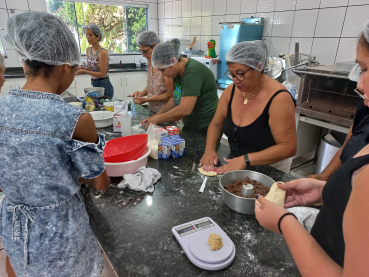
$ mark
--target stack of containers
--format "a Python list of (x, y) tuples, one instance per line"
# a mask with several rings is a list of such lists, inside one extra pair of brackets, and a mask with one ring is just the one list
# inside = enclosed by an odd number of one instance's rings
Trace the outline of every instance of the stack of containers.
[(161, 159), (169, 159), (170, 157), (177, 158), (181, 157), (184, 155), (185, 151), (185, 140), (180, 137), (179, 134), (179, 129), (174, 126), (170, 126), (166, 129), (162, 128), (161, 131), (161, 141), (159, 145), (158, 146), (158, 158)]

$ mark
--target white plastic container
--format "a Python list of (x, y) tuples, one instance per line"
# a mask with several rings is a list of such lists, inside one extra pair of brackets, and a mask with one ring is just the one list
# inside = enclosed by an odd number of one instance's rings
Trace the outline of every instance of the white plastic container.
[(90, 113), (94, 121), (96, 128), (103, 128), (109, 126), (113, 124), (113, 112), (107, 111), (94, 111)]
[(143, 156), (136, 160), (126, 162), (118, 163), (107, 163), (105, 162), (106, 171), (109, 177), (121, 177), (125, 174), (132, 174), (136, 172), (138, 168), (142, 166), (146, 166), (147, 165), (148, 157), (151, 151), (151, 147), (147, 147), (147, 151)]
[(130, 136), (131, 134), (131, 116), (129, 114), (125, 114), (120, 116), (121, 129), (121, 133), (122, 137), (126, 136)]

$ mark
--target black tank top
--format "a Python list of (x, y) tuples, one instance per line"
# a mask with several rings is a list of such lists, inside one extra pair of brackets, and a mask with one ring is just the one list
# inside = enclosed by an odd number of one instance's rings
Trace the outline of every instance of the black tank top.
[(233, 123), (232, 117), (231, 106), (235, 90), (235, 86), (234, 84), (232, 91), (230, 100), (228, 105), (228, 109), (227, 116), (223, 124), (223, 133), (227, 136), (231, 151), (230, 156), (233, 157), (237, 157), (249, 153), (258, 152), (270, 147), (276, 145), (276, 144), (269, 125), (269, 109), (272, 102), (275, 96), (282, 92), (287, 92), (290, 96), (290, 93), (286, 90), (280, 90), (275, 93), (270, 99), (264, 109), (262, 113), (255, 121), (248, 125), (243, 127), (238, 126)]
[(337, 263), (343, 268), (344, 262), (345, 244), (343, 234), (343, 217), (352, 189), (351, 182), (352, 178), (352, 174), (355, 170), (359, 169), (365, 165), (369, 164), (369, 154), (359, 157), (350, 159), (339, 168), (328, 180), (322, 192), (323, 204), (318, 215), (311, 231), (311, 234), (328, 255)]
[(355, 116), (352, 131), (352, 136), (347, 142), (345, 146), (342, 151), (340, 158), (342, 164), (355, 155), (363, 148), (369, 143), (369, 108), (364, 105), (364, 100), (362, 100), (358, 106)]

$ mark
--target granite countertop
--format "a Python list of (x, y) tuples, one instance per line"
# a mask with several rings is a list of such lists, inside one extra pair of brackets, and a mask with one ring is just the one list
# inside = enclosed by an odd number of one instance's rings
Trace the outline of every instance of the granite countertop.
[[(147, 66), (142, 65), (142, 67), (135, 67), (135, 64), (130, 63), (128, 64), (111, 64), (109, 67), (109, 73), (135, 72), (140, 71), (147, 71)], [(22, 66), (18, 68), (7, 68), (4, 74), (5, 79), (6, 78), (24, 78), (25, 76)]]
[[(196, 170), (191, 171), (194, 162), (199, 160), (203, 153), (205, 146), (205, 135), (189, 131), (184, 128), (179, 135), (186, 140), (186, 152), (183, 158), (164, 160), (154, 160), (149, 158), (148, 167), (155, 168), (160, 171), (162, 177), (155, 185), (154, 193), (137, 192), (126, 189), (120, 189), (116, 186), (123, 178), (112, 178), (112, 182), (108, 190), (104, 192), (88, 187), (82, 189), (92, 228), (99, 242), (113, 266), (119, 276), (258, 276), (300, 276), (291, 254), (282, 236), (270, 232), (259, 226), (254, 216), (241, 214), (235, 212), (226, 206), (222, 200), (219, 177), (208, 177), (204, 193), (198, 192), (204, 177)], [(210, 217), (224, 230), (234, 243), (236, 248), (236, 257), (232, 264), (223, 270), (211, 272), (201, 269), (192, 264), (171, 232), (171, 227), (198, 219), (203, 217)], [(144, 128), (140, 126), (139, 121), (151, 115), (148, 110), (138, 105), (132, 104), (132, 134), (145, 133)], [(267, 175), (276, 180), (285, 182), (295, 178), (269, 166), (261, 166), (249, 168)], [(114, 134), (112, 126), (98, 130), (105, 134), (107, 140), (120, 136), (118, 132)], [(225, 145), (218, 145), (218, 154), (220, 158), (227, 156), (229, 151)]]

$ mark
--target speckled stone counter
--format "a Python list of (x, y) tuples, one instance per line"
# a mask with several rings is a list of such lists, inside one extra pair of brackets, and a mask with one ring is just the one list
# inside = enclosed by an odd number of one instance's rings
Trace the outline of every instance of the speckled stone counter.
[[(193, 162), (198, 162), (202, 155), (205, 147), (205, 135), (183, 129), (180, 134), (186, 141), (186, 152), (184, 157), (178, 159), (162, 160), (154, 160), (150, 158), (147, 166), (158, 169), (163, 176), (155, 185), (154, 193), (136, 192), (126, 189), (120, 189), (116, 186), (122, 178), (113, 178), (112, 183), (107, 191), (103, 192), (88, 188), (83, 189), (87, 208), (93, 230), (101, 245), (119, 276), (271, 276), (300, 276), (289, 250), (282, 236), (270, 232), (259, 226), (254, 216), (239, 214), (230, 209), (223, 203), (219, 183), (219, 177), (208, 177), (204, 193), (198, 192), (204, 178), (196, 169), (192, 172)], [(199, 268), (192, 264), (171, 232), (171, 227), (198, 219), (203, 217), (211, 217), (228, 235), (234, 242), (236, 249), (235, 259), (231, 265), (223, 270), (211, 272)], [(145, 133), (144, 128), (140, 126), (139, 121), (150, 115), (149, 110), (137, 105), (132, 106), (132, 134)], [(275, 180), (288, 181), (294, 178), (272, 167), (266, 166), (249, 168), (265, 174)], [(98, 131), (105, 133), (107, 140), (120, 136), (112, 130), (112, 126)], [(227, 146), (219, 145), (218, 152), (220, 159), (228, 154)]]

